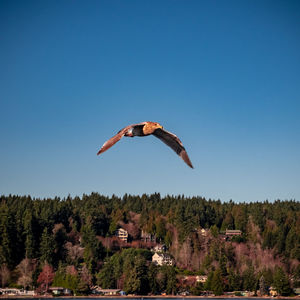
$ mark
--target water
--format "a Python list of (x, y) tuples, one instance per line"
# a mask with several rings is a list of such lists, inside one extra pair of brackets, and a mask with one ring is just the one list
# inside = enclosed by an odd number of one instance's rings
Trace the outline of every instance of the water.
[[(203, 297), (183, 296), (159, 297), (151, 296), (147, 297), (147, 296), (126, 297), (119, 296), (121, 297), (59, 297), (55, 298), (55, 297), (48, 298), (40, 297), (42, 298), (34, 297), (35, 298), (23, 297), (27, 300), (55, 300), (70, 299), (91, 300), (119, 300), (125, 298), (127, 298), (131, 300), (142, 300), (146, 299), (161, 300), (166, 300), (170, 299), (172, 300), (175, 298), (182, 299), (186, 298), (190, 300), (200, 300), (198, 299), (209, 300), (213, 299), (220, 300), (227, 300), (231, 298), (235, 300), (253, 300), (253, 298), (243, 297), (237, 298), (239, 297), (224, 297), (226, 298), (219, 297), (215, 297), (209, 298)], [(270, 297), (271, 298), (255, 298), (255, 300), (266, 300), (275, 299)], [(19, 300), (22, 298), (17, 298), (10, 297), (5, 299), (14, 299)], [(285, 299), (280, 299), (283, 300)]]

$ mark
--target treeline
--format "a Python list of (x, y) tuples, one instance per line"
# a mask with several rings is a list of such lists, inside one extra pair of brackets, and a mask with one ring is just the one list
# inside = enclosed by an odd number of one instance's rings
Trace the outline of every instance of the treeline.
[[(221, 202), (200, 197), (168, 196), (162, 197), (158, 194), (135, 196), (125, 194), (122, 198), (114, 196), (107, 197), (94, 193), (73, 198), (33, 199), (29, 196), (18, 196), (12, 195), (0, 197), (0, 268), (1, 285), (43, 286), (44, 281), (40, 277), (46, 265), (53, 271), (52, 283), (71, 287), (79, 293), (88, 290), (94, 283), (109, 288), (117, 287), (138, 294), (167, 292), (174, 293), (183, 288), (191, 290), (196, 294), (204, 290), (212, 290), (216, 293), (241, 289), (255, 290), (262, 286), (276, 285), (276, 282), (285, 282), (285, 287), (280, 288), (282, 294), (289, 294), (292, 287), (299, 287), (300, 275), (300, 203), (295, 201), (284, 201), (247, 203)], [(142, 231), (151, 234), (156, 242), (166, 244), (175, 262), (175, 266), (158, 267), (151, 263), (152, 254), (148, 250), (153, 244), (141, 243)], [(208, 279), (206, 284), (180, 282), (180, 274), (206, 274)], [(113, 236), (117, 227), (122, 227), (128, 231), (130, 240), (126, 245)], [(227, 229), (238, 229), (242, 231), (242, 236), (229, 241), (222, 238), (222, 233)], [(200, 235), (200, 228), (207, 229), (207, 236)], [(130, 247), (145, 249), (123, 249)]]

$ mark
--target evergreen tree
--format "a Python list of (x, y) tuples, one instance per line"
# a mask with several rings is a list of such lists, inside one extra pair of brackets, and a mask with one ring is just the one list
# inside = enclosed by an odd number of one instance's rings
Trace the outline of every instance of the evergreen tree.
[(53, 258), (55, 246), (54, 240), (53, 236), (49, 234), (47, 228), (45, 227), (41, 238), (40, 249), (40, 260), (43, 262), (47, 262), (51, 264), (53, 263)]
[(90, 221), (89, 223), (82, 227), (82, 243), (84, 247), (84, 253), (83, 255), (86, 265), (91, 273), (94, 274), (95, 269), (97, 261), (104, 256), (105, 251), (104, 248), (99, 240), (97, 240), (95, 232), (92, 227)]
[(273, 279), (274, 280), (273, 283), (274, 287), (279, 295), (286, 296), (290, 295), (291, 294), (291, 290), (288, 278), (285, 273), (281, 267), (276, 267)]
[(222, 295), (223, 293), (223, 282), (222, 273), (220, 269), (217, 269), (213, 274), (213, 275), (211, 283), (211, 288), (213, 292), (216, 296)]
[[(98, 274), (97, 275), (97, 284), (103, 288), (116, 288), (117, 286), (117, 281), (114, 275), (115, 267), (115, 266), (113, 263), (113, 258), (111, 259), (106, 260), (102, 268)], [(119, 254), (115, 254), (114, 256), (118, 255)]]
[(209, 273), (206, 281), (204, 285), (204, 289), (210, 291), (212, 291), (212, 280), (214, 275), (214, 271), (210, 271), (210, 273)]
[(256, 277), (255, 275), (253, 266), (250, 266), (244, 271), (243, 276), (243, 289), (249, 291), (256, 291), (257, 282)]
[(213, 225), (210, 229), (211, 233), (213, 237), (217, 238), (219, 234), (219, 230), (217, 226), (215, 225)]
[(24, 216), (24, 221), (23, 223), (25, 239), (25, 257), (31, 259), (29, 258), (34, 258), (34, 239), (32, 225), (33, 227), (33, 219), (32, 210), (26, 209)]
[(149, 289), (152, 295), (153, 294), (157, 294), (159, 291), (159, 286), (157, 280), (158, 268), (155, 264), (151, 263), (148, 269), (148, 277)]
[(67, 252), (65, 246), (65, 245), (67, 238), (66, 231), (64, 225), (61, 223), (57, 224), (55, 224), (53, 230), (53, 236), (55, 248), (53, 258), (53, 262), (56, 267), (58, 263), (61, 259), (61, 261), (65, 261), (66, 260)]
[(177, 289), (176, 283), (177, 283), (176, 279), (176, 275), (175, 270), (173, 267), (169, 266), (167, 266), (165, 270), (166, 270), (167, 278), (166, 293), (170, 295), (170, 294), (174, 295), (176, 293)]
[(240, 275), (238, 274), (240, 273), (235, 273), (234, 269), (232, 267), (229, 271), (228, 278), (228, 287), (229, 291), (237, 291), (241, 290), (242, 286), (242, 280)]
[(53, 279), (53, 285), (56, 286), (61, 287), (59, 286), (65, 287), (65, 278), (66, 276), (65, 269), (61, 262), (60, 262), (57, 270)]
[(166, 234), (166, 227), (165, 222), (163, 218), (159, 218), (159, 219), (156, 224), (156, 238), (160, 241), (164, 242), (164, 241)]
[(126, 293), (135, 294), (143, 294), (143, 295), (147, 294), (149, 289), (148, 285), (147, 274), (146, 261), (142, 256), (138, 256), (135, 261), (134, 264), (133, 268), (128, 270), (125, 281), (124, 285), (124, 289)]
[(204, 286), (202, 282), (197, 282), (196, 285), (191, 288), (191, 291), (192, 295), (199, 296), (201, 295), (204, 290)]
[(0, 204), (0, 265), (7, 264), (5, 265), (11, 266), (13, 262), (12, 257), (12, 247), (11, 226), (11, 218), (10, 216), (8, 207), (4, 200)]

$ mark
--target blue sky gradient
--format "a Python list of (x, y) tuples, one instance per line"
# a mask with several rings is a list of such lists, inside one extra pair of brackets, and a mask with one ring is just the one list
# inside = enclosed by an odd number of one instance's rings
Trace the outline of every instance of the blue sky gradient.
[[(89, 194), (93, 191), (108, 195), (138, 194), (147, 193), (198, 195), (225, 201), (259, 201), (281, 199), (300, 199), (300, 1), (193, 1), (0, 1), (0, 135), (1, 139), (0, 174), (0, 194), (29, 194), (36, 197), (45, 197)], [(124, 139), (100, 157), (95, 155), (105, 141), (126, 125), (150, 120), (160, 122), (166, 129), (178, 135), (184, 144), (195, 168), (191, 169), (156, 137)]]

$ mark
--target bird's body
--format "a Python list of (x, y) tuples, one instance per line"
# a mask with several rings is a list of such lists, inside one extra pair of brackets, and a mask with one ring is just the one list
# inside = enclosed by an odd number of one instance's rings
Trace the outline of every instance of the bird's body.
[(124, 136), (129, 137), (139, 136), (141, 137), (151, 135), (151, 134), (158, 138), (175, 151), (191, 168), (193, 168), (192, 164), (184, 148), (182, 143), (177, 136), (163, 129), (163, 128), (159, 123), (155, 122), (151, 122), (147, 121), (149, 122), (144, 122), (130, 125), (122, 129), (114, 136), (105, 142), (97, 154), (98, 155), (104, 152), (110, 148)]

